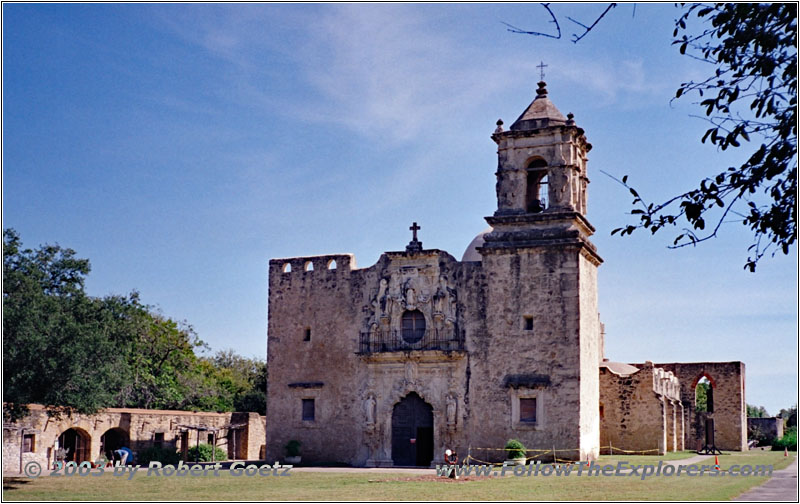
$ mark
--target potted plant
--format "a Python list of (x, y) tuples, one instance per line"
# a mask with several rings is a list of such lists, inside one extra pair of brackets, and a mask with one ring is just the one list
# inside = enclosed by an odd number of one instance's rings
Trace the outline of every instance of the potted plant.
[(518, 440), (514, 439), (510, 439), (505, 445), (505, 449), (509, 460), (506, 462), (510, 462), (516, 465), (526, 465), (526, 449), (524, 445)]
[(290, 440), (285, 447), (287, 455), (285, 459), (285, 463), (295, 465), (301, 463), (300, 449), (301, 443), (296, 440)]

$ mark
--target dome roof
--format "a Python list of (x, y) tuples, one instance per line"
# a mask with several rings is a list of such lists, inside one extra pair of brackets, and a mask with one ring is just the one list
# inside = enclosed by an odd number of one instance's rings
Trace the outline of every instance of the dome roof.
[(536, 90), (537, 96), (529, 106), (511, 126), (510, 130), (530, 130), (550, 126), (559, 125), (563, 125), (567, 123), (567, 119), (547, 97), (546, 83), (543, 81), (538, 82), (539, 89)]
[(615, 374), (624, 376), (628, 376), (639, 371), (639, 368), (626, 363), (610, 361), (604, 359), (600, 367), (606, 367), (610, 371)]
[(482, 256), (477, 252), (476, 247), (482, 247), (484, 243), (484, 235), (492, 231), (493, 229), (492, 227), (488, 227), (477, 235), (470, 243), (466, 249), (462, 257), (461, 262), (479, 262), (482, 260)]

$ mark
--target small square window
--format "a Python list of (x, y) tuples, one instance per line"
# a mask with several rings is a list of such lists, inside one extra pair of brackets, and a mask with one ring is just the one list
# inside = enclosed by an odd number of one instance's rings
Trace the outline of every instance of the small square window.
[(162, 448), (165, 437), (164, 433), (155, 433), (154, 436), (154, 443), (153, 443), (156, 448)]
[(303, 341), (311, 341), (311, 328), (305, 328), (304, 332), (304, 336)]
[(35, 451), (35, 434), (23, 434), (23, 453), (30, 453)]
[(523, 317), (524, 321), (524, 330), (528, 331), (532, 331), (533, 329), (533, 317), (531, 316), (525, 316)]
[(519, 421), (523, 423), (536, 424), (536, 398), (522, 398), (519, 400), (520, 404), (520, 417)]
[(315, 403), (314, 399), (302, 399), (302, 421), (315, 421)]
[(215, 443), (215, 437), (213, 433), (209, 433), (207, 436), (207, 441), (209, 445), (214, 445)]

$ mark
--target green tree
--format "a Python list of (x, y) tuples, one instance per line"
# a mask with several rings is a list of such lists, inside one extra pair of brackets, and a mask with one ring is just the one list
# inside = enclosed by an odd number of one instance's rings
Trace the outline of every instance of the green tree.
[(133, 324), (132, 336), (127, 354), (126, 383), (117, 396), (119, 406), (128, 407), (167, 409), (182, 409), (187, 406), (187, 395), (195, 392), (190, 390), (193, 384), (187, 384), (186, 376), (195, 372), (197, 360), (193, 349), (205, 346), (189, 324), (181, 323), (152, 312), (152, 308), (135, 302), (130, 308), (136, 314)]
[(729, 216), (737, 216), (754, 234), (745, 268), (754, 272), (759, 260), (769, 251), (787, 254), (796, 237), (797, 142), (797, 8), (791, 4), (720, 3), (712, 4), (681, 4), (685, 11), (677, 21), (674, 36), (681, 53), (712, 64), (715, 71), (706, 79), (681, 83), (675, 98), (693, 94), (702, 99), (699, 104), (711, 126), (700, 141), (709, 141), (722, 150), (749, 142), (750, 157), (741, 165), (728, 168), (713, 176), (702, 179), (697, 188), (669, 198), (661, 203), (646, 203), (634, 188), (627, 185), (627, 176), (621, 180), (634, 196), (632, 213), (639, 216), (639, 223), (616, 229), (611, 233), (629, 234), (638, 229), (648, 229), (654, 234), (664, 228), (686, 223), (674, 240), (672, 248), (696, 244), (715, 237)]
[(89, 260), (76, 258), (74, 250), (48, 245), (35, 250), (23, 249), (19, 236), (12, 229), (4, 232), (3, 305), (3, 387), (4, 413), (7, 418), (18, 418), (26, 413), (25, 404), (38, 403), (46, 405), (51, 413), (74, 410), (81, 413), (92, 413), (105, 406), (216, 411), (254, 411), (265, 414), (266, 361), (241, 357), (230, 350), (219, 352), (211, 358), (198, 357), (194, 350), (206, 347), (190, 325), (164, 316), (140, 302), (138, 292), (126, 296), (88, 297), (84, 291), (84, 280), (90, 269)]
[(93, 299), (84, 294), (84, 280), (90, 269), (89, 260), (77, 258), (74, 251), (54, 245), (45, 245), (35, 250), (23, 249), (19, 234), (8, 228), (3, 234), (3, 399), (6, 404), (4, 411), (5, 418), (16, 418), (25, 414), (27, 403), (40, 403), (46, 405), (51, 413), (74, 410), (81, 413), (91, 413), (111, 403), (123, 379), (124, 351), (127, 343), (125, 329), (129, 312), (121, 298)]
[(695, 406), (697, 412), (708, 412), (708, 406), (707, 402), (708, 398), (708, 391), (711, 387), (710, 383), (704, 379), (699, 382), (695, 390)]
[(780, 410), (779, 416), (784, 419), (785, 427), (792, 427), (797, 425), (797, 404), (796, 404), (790, 408)]
[(747, 418), (763, 418), (770, 417), (766, 410), (763, 406), (756, 406), (748, 404), (746, 406)]

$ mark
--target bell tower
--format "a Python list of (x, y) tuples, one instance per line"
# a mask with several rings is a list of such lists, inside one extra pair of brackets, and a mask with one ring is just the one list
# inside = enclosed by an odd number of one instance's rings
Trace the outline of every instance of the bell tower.
[[(492, 137), (498, 146), (498, 163), (496, 175), (497, 210), (485, 220), (493, 227), (478, 250), (486, 280), (486, 332), (489, 360), (504, 369), (503, 383), (510, 407), (507, 411), (509, 430), (502, 435), (520, 440), (527, 446), (552, 446), (558, 449), (571, 450), (583, 460), (596, 458), (599, 450), (599, 364), (602, 358), (601, 328), (597, 311), (597, 267), (603, 262), (589, 238), (595, 230), (585, 217), (587, 201), (587, 154), (592, 148), (570, 114), (564, 117), (549, 99), (544, 81), (538, 83), (537, 96), (506, 132), (500, 120)], [(490, 376), (497, 372), (495, 367), (484, 370)], [(494, 402), (488, 407), (498, 411), (501, 405)]]
[(556, 241), (581, 243), (593, 252), (595, 248), (587, 238), (595, 231), (585, 216), (586, 212), (588, 179), (586, 169), (588, 152), (593, 148), (586, 140), (583, 129), (577, 127), (571, 113), (565, 118), (549, 99), (545, 82), (539, 81), (534, 100), (512, 125), (508, 131), (504, 131), (500, 120), (492, 138), (498, 144), (498, 166), (496, 174), (497, 210), (487, 220), (495, 230), (485, 237), (485, 247), (524, 246)]

